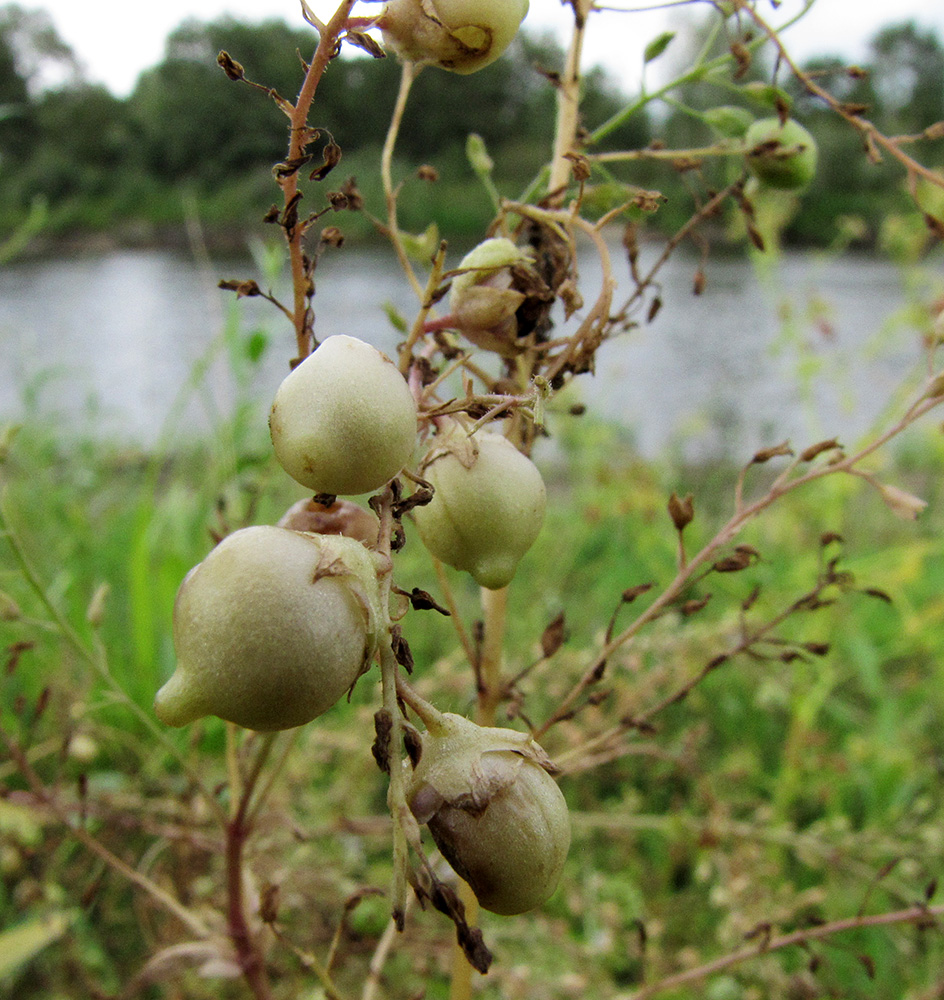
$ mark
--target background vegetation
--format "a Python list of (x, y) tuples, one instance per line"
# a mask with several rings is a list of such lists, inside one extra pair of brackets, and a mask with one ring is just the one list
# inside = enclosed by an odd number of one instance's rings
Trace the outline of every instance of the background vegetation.
[[(247, 75), (293, 99), (303, 78), (301, 64), (285, 54), (310, 49), (313, 31), (274, 20), (255, 25), (224, 18), (210, 22), (186, 21), (169, 36), (163, 61), (143, 74), (127, 99), (84, 81), (71, 51), (57, 36), (47, 16), (13, 5), (0, 8), (0, 238), (23, 221), (38, 198), (50, 206), (47, 234), (58, 241), (86, 240), (93, 234), (126, 243), (180, 242), (186, 215), (198, 212), (212, 243), (241, 246), (245, 229), (256, 225), (273, 200), (268, 170), (284, 153), (285, 121), (275, 105), (227, 79), (215, 62), (219, 50), (227, 50), (244, 65)], [(439, 171), (438, 183), (408, 182), (401, 196), (401, 221), (406, 229), (424, 228), (432, 218), (445, 236), (466, 238), (481, 231), (490, 218), (490, 201), (476, 185), (464, 149), (469, 132), (481, 135), (497, 166), (496, 183), (501, 193), (514, 198), (548, 159), (554, 118), (554, 89), (546, 74), (561, 64), (562, 54), (555, 40), (522, 32), (504, 59), (467, 79), (441, 74), (421, 74), (398, 140), (399, 170), (406, 176), (428, 161)], [(869, 118), (886, 134), (916, 133), (944, 117), (944, 48), (934, 33), (907, 22), (883, 28), (872, 40), (861, 74), (850, 76), (843, 61), (825, 54), (807, 67), (845, 102), (866, 106)], [(851, 220), (854, 237), (867, 246), (879, 238), (883, 218), (907, 205), (894, 166), (868, 164), (856, 134), (794, 85), (797, 113), (817, 137), (824, 165), (786, 234), (793, 241), (820, 246), (832, 240), (838, 218)], [(394, 58), (370, 66), (368, 56), (335, 60), (320, 90), (316, 125), (343, 148), (342, 172), (355, 176), (371, 210), (381, 215), (383, 200), (375, 163), (397, 91), (398, 67)], [(757, 57), (746, 74), (758, 83), (757, 102), (697, 80), (675, 90), (656, 120), (643, 109), (591, 149), (638, 149), (657, 139), (674, 148), (700, 147), (718, 140), (717, 121), (704, 112), (724, 102), (761, 114), (765, 109), (762, 85), (771, 67)], [(684, 172), (669, 180), (650, 163), (637, 163), (614, 174), (644, 187), (657, 185), (669, 200), (654, 225), (670, 231), (688, 217), (691, 201)], [(587, 121), (603, 122), (632, 99), (599, 69), (585, 76), (583, 112)], [(682, 67), (705, 33), (694, 30), (667, 51), (668, 66)], [(354, 236), (372, 232), (363, 218), (344, 216), (345, 233)], [(930, 145), (930, 160), (944, 158), (943, 138)], [(721, 184), (724, 170), (716, 165), (707, 175)]]

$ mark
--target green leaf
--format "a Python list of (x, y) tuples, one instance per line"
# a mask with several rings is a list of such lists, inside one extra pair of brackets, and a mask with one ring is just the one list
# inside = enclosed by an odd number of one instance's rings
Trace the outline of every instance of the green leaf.
[(662, 55), (676, 36), (676, 32), (672, 31), (667, 31), (660, 34), (646, 45), (644, 52), (644, 63), (647, 64)]
[(70, 915), (63, 913), (52, 913), (43, 917), (23, 923), (0, 933), (0, 979), (10, 974), (64, 934), (72, 919)]
[(262, 357), (269, 343), (269, 339), (266, 333), (261, 330), (254, 330), (247, 338), (244, 345), (247, 358), (253, 363), (257, 363)]
[(407, 322), (392, 303), (386, 302), (382, 307), (391, 325), (401, 334), (406, 334), (409, 328)]
[(406, 232), (401, 232), (400, 237), (403, 245), (408, 255), (415, 260), (425, 265), (429, 265), (439, 246), (440, 240), (438, 228), (435, 223), (431, 223), (423, 233), (413, 235)]

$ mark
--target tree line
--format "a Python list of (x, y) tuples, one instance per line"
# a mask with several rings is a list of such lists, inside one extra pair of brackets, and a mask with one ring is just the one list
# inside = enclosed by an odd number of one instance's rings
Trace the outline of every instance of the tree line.
[[(12, 230), (39, 199), (49, 205), (49, 227), (59, 234), (117, 230), (146, 239), (177, 230), (186, 211), (196, 211), (209, 228), (252, 228), (277, 194), (269, 170), (286, 152), (287, 121), (265, 89), (293, 99), (303, 76), (301, 59), (314, 48), (313, 31), (277, 20), (251, 24), (224, 17), (206, 23), (188, 19), (169, 35), (162, 61), (141, 75), (131, 94), (123, 99), (84, 79), (73, 53), (59, 38), (47, 14), (10, 5), (0, 8), (0, 232)], [(403, 176), (428, 163), (441, 177), (437, 185), (413, 183), (404, 186), (404, 223), (437, 217), (444, 233), (473, 232), (490, 210), (487, 195), (477, 186), (464, 152), (469, 133), (480, 134), (496, 165), (495, 181), (502, 193), (516, 195), (548, 159), (555, 111), (554, 76), (564, 56), (554, 39), (522, 33), (505, 58), (469, 78), (429, 69), (417, 78), (396, 147)], [(907, 23), (883, 29), (871, 40), (869, 61), (852, 75), (839, 59), (821, 58), (805, 67), (847, 102), (861, 104), (880, 128), (896, 134), (916, 132), (944, 118), (944, 49), (934, 33)], [(821, 169), (790, 228), (794, 238), (813, 243), (839, 214), (861, 217), (865, 233), (874, 236), (882, 213), (901, 196), (900, 179), (888, 164), (871, 164), (862, 156), (859, 136), (799, 90), (793, 92), (796, 113), (818, 137)], [(364, 57), (335, 59), (319, 88), (316, 121), (325, 142), (335, 141), (344, 153), (338, 173), (355, 174), (369, 206), (381, 211), (375, 167), (397, 93), (400, 70), (395, 60)], [(698, 109), (732, 100), (689, 83), (657, 120), (646, 109), (605, 138), (607, 147), (640, 149), (656, 139), (682, 147), (716, 140)], [(590, 127), (613, 116), (632, 99), (600, 69), (587, 77), (585, 114)], [(686, 178), (645, 161), (621, 173), (621, 178), (664, 191), (669, 206), (686, 204)], [(216, 63), (219, 51), (228, 51), (263, 90), (229, 80)], [(759, 63), (750, 69), (757, 80), (768, 76), (771, 68)], [(666, 211), (666, 224), (675, 223), (678, 212)]]

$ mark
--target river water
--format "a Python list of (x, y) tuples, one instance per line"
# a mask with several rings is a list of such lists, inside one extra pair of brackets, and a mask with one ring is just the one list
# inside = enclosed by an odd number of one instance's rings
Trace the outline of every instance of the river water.
[[(744, 456), (789, 437), (798, 445), (836, 435), (848, 442), (873, 424), (902, 378), (919, 377), (923, 361), (920, 326), (902, 277), (891, 265), (864, 257), (787, 254), (765, 278), (740, 258), (709, 259), (703, 295), (691, 293), (696, 262), (679, 256), (661, 274), (663, 307), (654, 320), (603, 346), (594, 376), (583, 376), (574, 393), (595, 413), (629, 428), (641, 453), (652, 456), (674, 446), (687, 457)], [(147, 448), (159, 438), (184, 384), (202, 358), (216, 357), (172, 425), (172, 440), (187, 440), (231, 410), (239, 391), (258, 404), (261, 421), (293, 351), (292, 331), (273, 307), (257, 299), (239, 301), (215, 287), (219, 278), (262, 278), (252, 259), (219, 261), (206, 268), (187, 256), (163, 251), (120, 251), (18, 264), (0, 270), (0, 419), (41, 419), (64, 434), (89, 434)], [(317, 272), (316, 313), (319, 336), (347, 332), (391, 352), (400, 337), (383, 311), (390, 305), (409, 320), (415, 307), (411, 293), (389, 252), (346, 248), (324, 257)], [(239, 389), (219, 343), (226, 322), (244, 339), (254, 330), (264, 331), (270, 344)], [(580, 260), (588, 306), (599, 288), (599, 270), (589, 250)], [(617, 255), (618, 275), (623, 281), (615, 301), (630, 291), (628, 268)]]

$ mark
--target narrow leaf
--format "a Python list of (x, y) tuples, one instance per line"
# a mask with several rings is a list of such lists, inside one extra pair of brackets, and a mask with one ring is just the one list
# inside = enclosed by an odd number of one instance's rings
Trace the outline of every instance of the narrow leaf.
[(644, 63), (647, 64), (656, 59), (663, 54), (676, 36), (675, 31), (667, 31), (662, 33), (648, 43), (645, 48), (644, 53)]

